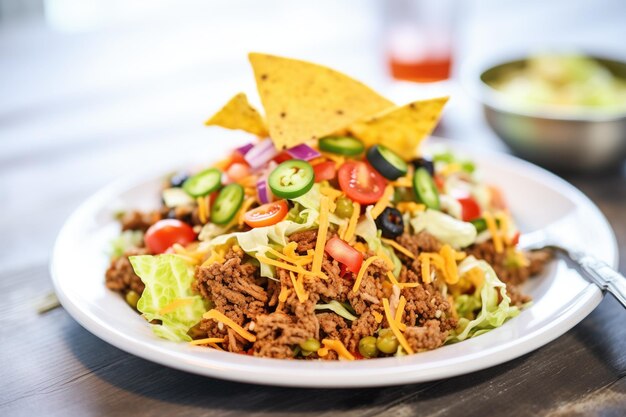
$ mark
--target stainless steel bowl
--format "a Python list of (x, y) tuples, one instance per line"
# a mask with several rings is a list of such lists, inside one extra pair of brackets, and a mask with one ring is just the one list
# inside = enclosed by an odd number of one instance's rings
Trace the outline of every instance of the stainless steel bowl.
[[(548, 107), (537, 107), (530, 110), (509, 100), (506, 95), (488, 85), (504, 71), (524, 65), (525, 60), (519, 59), (497, 65), (481, 72), (479, 77), (473, 76), (473, 89), (481, 103), (488, 123), (498, 136), (515, 152), (524, 158), (553, 169), (568, 171), (588, 172), (609, 169), (624, 161), (626, 154), (626, 112), (614, 113), (604, 113), (599, 110), (580, 111), (568, 113), (561, 110), (557, 111)], [(626, 78), (626, 63), (602, 58), (595, 58), (617, 75)]]

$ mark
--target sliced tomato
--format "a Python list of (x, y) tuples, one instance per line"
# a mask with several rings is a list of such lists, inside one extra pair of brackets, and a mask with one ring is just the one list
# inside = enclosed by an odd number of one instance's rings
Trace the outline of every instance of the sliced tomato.
[(146, 233), (144, 239), (147, 247), (151, 253), (158, 254), (166, 252), (172, 246), (177, 243), (183, 245), (187, 245), (195, 240), (196, 235), (191, 226), (177, 219), (164, 219), (158, 221), (149, 228)]
[(247, 161), (246, 161), (244, 156), (241, 152), (237, 151), (234, 151), (231, 155), (231, 164), (238, 163), (242, 163), (248, 165)]
[(331, 257), (347, 267), (347, 269), (357, 275), (363, 262), (363, 254), (338, 237), (333, 237), (326, 243), (325, 250)]
[(441, 175), (435, 174), (433, 178), (433, 179), (438, 190), (441, 194), (444, 190), (445, 182), (444, 178)]
[(248, 211), (244, 215), (244, 222), (249, 226), (253, 228), (273, 225), (279, 222), (285, 218), (288, 212), (288, 206), (286, 200), (279, 200), (274, 202), (268, 203)]
[(287, 152), (286, 151), (282, 151), (276, 156), (272, 159), (278, 164), (280, 164), (285, 161), (293, 159), (291, 155)]
[(462, 220), (466, 222), (473, 220), (481, 216), (481, 211), (480, 207), (476, 201), (473, 197), (468, 195), (463, 197), (457, 198), (457, 200), (460, 204), (462, 208)]
[(248, 164), (239, 162), (233, 162), (229, 167), (226, 172), (229, 179), (236, 182), (250, 174), (250, 168)]
[(348, 161), (339, 168), (338, 175), (338, 179), (340, 187), (345, 194), (354, 201), (363, 204), (372, 204), (378, 201), (383, 195), (386, 183), (385, 179), (366, 163), (357, 161)]
[(516, 232), (511, 239), (511, 244), (512, 246), (516, 246), (519, 242), (520, 237), (520, 233), (521, 232), (517, 231)]
[(334, 178), (336, 174), (335, 162), (331, 161), (326, 161), (317, 164), (313, 166), (315, 177), (315, 182), (318, 182), (330, 180)]

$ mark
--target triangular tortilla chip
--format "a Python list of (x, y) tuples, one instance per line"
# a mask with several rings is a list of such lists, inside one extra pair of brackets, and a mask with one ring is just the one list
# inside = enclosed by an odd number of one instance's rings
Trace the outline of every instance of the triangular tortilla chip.
[(278, 149), (288, 148), (312, 139), (318, 139), (348, 125), (353, 122), (395, 105), (363, 84), (345, 75), (328, 68), (303, 61), (256, 53), (250, 53), (249, 58), (255, 74), (258, 91), (265, 111), (270, 137)]
[(406, 159), (413, 158), (422, 140), (430, 134), (439, 120), (443, 108), (449, 97), (443, 97), (428, 100), (417, 101), (401, 106), (388, 109), (378, 114), (354, 123), (347, 128), (348, 132), (360, 139), (368, 146), (376, 144), (383, 144)]
[(239, 93), (232, 98), (225, 106), (204, 123), (208, 126), (214, 125), (230, 129), (241, 130), (254, 134), (260, 137), (266, 137), (268, 133), (264, 120), (257, 110), (250, 105), (244, 93)]

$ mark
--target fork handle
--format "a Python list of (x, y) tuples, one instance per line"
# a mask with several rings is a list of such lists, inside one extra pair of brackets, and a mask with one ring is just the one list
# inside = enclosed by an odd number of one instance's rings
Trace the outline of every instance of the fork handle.
[(591, 255), (579, 252), (568, 252), (569, 258), (579, 266), (579, 272), (588, 279), (595, 283), (601, 288), (603, 292), (609, 292), (626, 308), (626, 277), (602, 261)]

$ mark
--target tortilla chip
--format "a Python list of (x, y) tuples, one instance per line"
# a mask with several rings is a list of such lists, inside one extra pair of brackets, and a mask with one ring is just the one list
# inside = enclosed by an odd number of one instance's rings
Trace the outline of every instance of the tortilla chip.
[(244, 92), (236, 95), (223, 107), (218, 112), (205, 122), (205, 125), (209, 126), (213, 125), (236, 130), (242, 130), (256, 135), (260, 137), (266, 137), (268, 133), (264, 120), (257, 110), (250, 105)]
[(255, 74), (258, 91), (266, 114), (270, 136), (278, 149), (288, 148), (313, 139), (318, 139), (347, 126), (355, 121), (394, 106), (392, 103), (363, 84), (345, 75), (328, 68), (303, 61), (256, 53), (250, 53), (249, 58)]
[(376, 144), (383, 144), (407, 159), (413, 158), (422, 140), (430, 134), (435, 127), (440, 117), (443, 108), (449, 97), (442, 97), (428, 100), (417, 101), (401, 106), (386, 110), (376, 115), (351, 124), (347, 129), (349, 133), (363, 141), (367, 147)]

